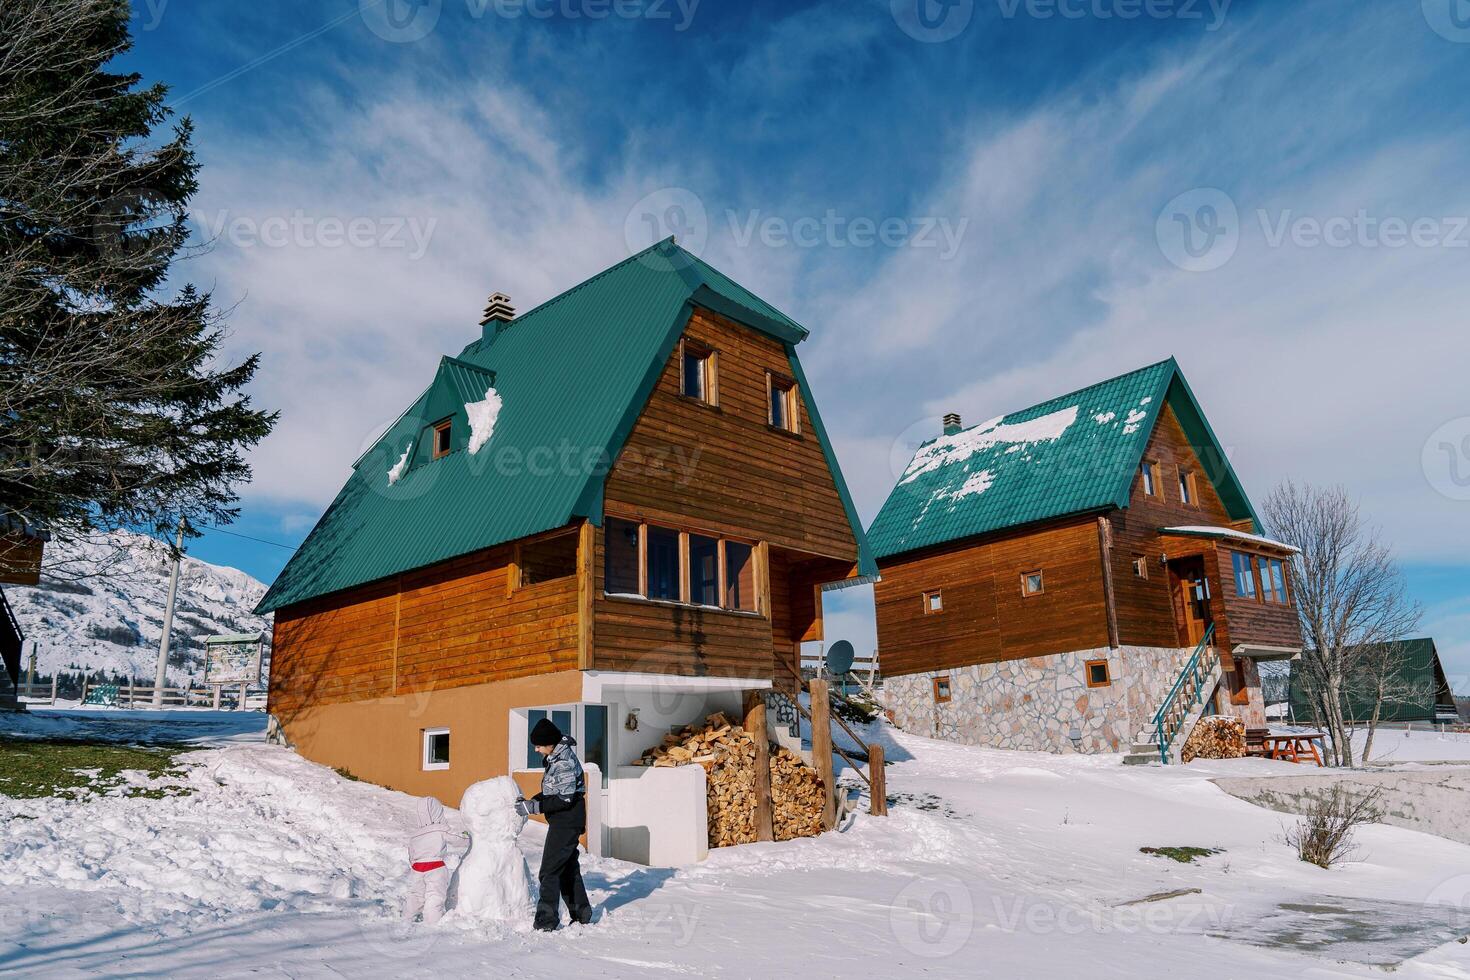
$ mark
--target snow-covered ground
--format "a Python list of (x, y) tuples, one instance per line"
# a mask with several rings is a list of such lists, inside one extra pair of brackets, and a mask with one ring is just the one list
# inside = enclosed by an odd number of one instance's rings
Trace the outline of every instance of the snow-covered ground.
[[(662, 976), (1187, 977), (1361, 977), (1382, 975), (1370, 962), (1391, 962), (1418, 952), (1396, 975), (1413, 978), (1470, 978), (1470, 947), (1453, 941), (1470, 929), (1470, 846), (1379, 825), (1362, 830), (1360, 859), (1330, 872), (1300, 863), (1280, 840), (1286, 817), (1232, 799), (1208, 781), (1217, 774), (1301, 773), (1290, 764), (1248, 760), (1165, 768), (1124, 768), (1117, 758), (1007, 753), (935, 742), (886, 729), (891, 817), (859, 817), (848, 830), (817, 839), (715, 851), (701, 866), (675, 871), (584, 858), (588, 888), (599, 912), (594, 924), (544, 935), (447, 919), (437, 927), (397, 927), (410, 797), (340, 777), (260, 738), (261, 715), (195, 713), (160, 717), (103, 716), (155, 736), (180, 723), (201, 748), (185, 757), (190, 797), (0, 800), (0, 969), (13, 976), (141, 975), (638, 977)], [(0, 721), (35, 734), (97, 733), (98, 713), (38, 711), (30, 719)], [(1193, 845), (1224, 850), (1189, 866), (1138, 852), (1140, 846)], [(520, 843), (535, 867), (543, 831), (533, 823)], [(1189, 889), (1199, 893), (1131, 906), (1144, 897)], [(1339, 940), (1325, 955), (1300, 951), (1332, 936)]]

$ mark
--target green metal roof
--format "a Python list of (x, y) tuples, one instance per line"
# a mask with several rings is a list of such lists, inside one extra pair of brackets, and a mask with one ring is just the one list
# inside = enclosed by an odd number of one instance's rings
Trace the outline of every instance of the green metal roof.
[(1232, 519), (1256, 518), (1250, 502), (1173, 358), (925, 443), (918, 450), (867, 532), (869, 546), (879, 559), (964, 538), (1067, 515), (1128, 506), (1133, 480), (1162, 407), (1170, 404)]
[[(1400, 700), (1386, 701), (1381, 708), (1380, 721), (1397, 722), (1434, 721), (1437, 715), (1436, 705), (1443, 705), (1447, 713), (1454, 713), (1455, 700), (1432, 638), (1417, 638), (1390, 643), (1399, 668), (1394, 685), (1410, 685), (1411, 696)], [(1316, 723), (1300, 662), (1291, 664), (1290, 699), (1294, 720), (1301, 723)], [(1365, 722), (1371, 719), (1375, 698), (1348, 677), (1348, 688), (1343, 698), (1347, 721)]]
[[(603, 483), (696, 305), (705, 305), (793, 346), (807, 335), (800, 325), (668, 239), (632, 256), (468, 345), (458, 358), (443, 357), (433, 383), (357, 463), (351, 477), (256, 608), (266, 612), (554, 528), (584, 516), (601, 523)], [(466, 403), (483, 400), (492, 385), (502, 402), (490, 441), (470, 454)], [(447, 416), (456, 420), (450, 454), (434, 461), (428, 440), (431, 426)], [(818, 431), (858, 542), (864, 537), (824, 433)], [(398, 480), (390, 482), (389, 474), (407, 451), (409, 456)]]

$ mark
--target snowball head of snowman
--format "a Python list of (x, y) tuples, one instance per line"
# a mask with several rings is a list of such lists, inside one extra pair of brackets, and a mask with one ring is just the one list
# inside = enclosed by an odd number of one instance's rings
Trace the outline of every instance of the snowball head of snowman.
[(460, 812), (477, 839), (515, 841), (528, 819), (517, 811), (515, 803), (521, 794), (514, 780), (506, 775), (473, 784), (465, 792), (461, 802)]

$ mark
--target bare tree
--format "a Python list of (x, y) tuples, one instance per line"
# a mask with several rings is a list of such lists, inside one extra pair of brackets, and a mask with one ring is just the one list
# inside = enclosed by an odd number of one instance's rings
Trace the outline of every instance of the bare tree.
[(1299, 550), (1293, 561), (1293, 583), (1304, 650), (1300, 663), (1302, 688), (1310, 701), (1312, 713), (1331, 737), (1333, 763), (1342, 766), (1354, 765), (1349, 697), (1360, 692), (1374, 699), (1370, 737), (1391, 688), (1387, 678), (1394, 667), (1384, 645), (1409, 635), (1420, 622), (1421, 608), (1407, 597), (1404, 581), (1390, 548), (1382, 542), (1376, 529), (1366, 523), (1358, 506), (1342, 487), (1320, 488), (1287, 482), (1274, 489), (1265, 506), (1265, 518), (1273, 536)]

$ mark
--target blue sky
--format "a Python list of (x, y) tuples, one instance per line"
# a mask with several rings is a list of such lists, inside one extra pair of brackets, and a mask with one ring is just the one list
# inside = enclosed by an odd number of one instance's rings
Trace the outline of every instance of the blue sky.
[[(870, 520), (911, 451), (953, 409), (974, 422), (1175, 354), (1258, 500), (1281, 478), (1346, 485), (1396, 547), (1459, 689), (1470, 690), (1470, 329), (1470, 180), (1470, 5), (1463, 0), (1390, 0), (1369, 4), (1177, 0), (862, 0), (733, 4), (691, 0), (342, 0), (244, 5), (135, 0), (133, 68), (165, 83), (196, 124), (203, 171), (194, 220), (215, 247), (182, 271), (232, 306), (233, 350), (265, 352), (256, 399), (285, 413), (279, 431), (258, 449), (237, 532), (289, 545), (302, 539), (367, 443), (421, 388), (438, 357), (472, 338), (486, 294), (503, 289), (523, 310), (669, 232), (812, 329), (801, 355), (864, 519)], [(270, 580), (290, 552), (211, 531), (192, 552)], [(871, 646), (870, 597), (857, 589), (834, 600), (829, 628)]]

